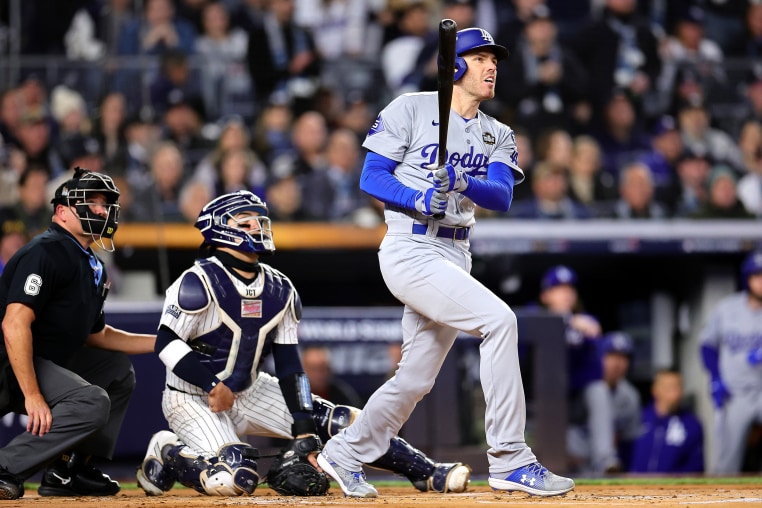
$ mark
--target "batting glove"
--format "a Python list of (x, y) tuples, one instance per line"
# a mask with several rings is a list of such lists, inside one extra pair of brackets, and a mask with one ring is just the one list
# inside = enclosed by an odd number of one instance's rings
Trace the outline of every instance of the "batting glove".
[(440, 214), (444, 214), (447, 208), (448, 200), (448, 195), (434, 188), (429, 188), (426, 192), (418, 191), (415, 201), (415, 206), (417, 210), (424, 215), (429, 216)]
[(443, 166), (437, 167), (433, 174), (433, 184), (436, 189), (442, 192), (451, 192), (449, 191), (462, 192), (468, 188), (468, 175), (460, 169), (457, 169), (448, 163)]
[(718, 409), (722, 408), (726, 400), (730, 398), (731, 394), (721, 379), (714, 379), (711, 383), (711, 393), (714, 405)]
[(762, 347), (758, 348), (750, 351), (747, 358), (750, 365), (755, 366), (762, 364)]

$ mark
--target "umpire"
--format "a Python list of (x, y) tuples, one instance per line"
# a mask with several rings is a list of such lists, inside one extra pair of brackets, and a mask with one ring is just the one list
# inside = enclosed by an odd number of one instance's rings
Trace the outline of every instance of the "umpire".
[(106, 325), (103, 308), (110, 284), (104, 265), (91, 248), (93, 242), (105, 250), (114, 251), (113, 236), (117, 228), (119, 209), (119, 191), (109, 176), (76, 168), (73, 178), (59, 186), (53, 199), (54, 213), (49, 229), (32, 240), (12, 257), (0, 278), (0, 314), (4, 343), (0, 348), (0, 415), (12, 412), (28, 414), (27, 429), (0, 451), (0, 499), (16, 499), (24, 495), (23, 481), (46, 466), (38, 493), (43, 496), (94, 496), (115, 495), (120, 489), (120, 485), (88, 462), (91, 454), (110, 458), (135, 384), (134, 372), (127, 354), (153, 352), (155, 336), (129, 333)]

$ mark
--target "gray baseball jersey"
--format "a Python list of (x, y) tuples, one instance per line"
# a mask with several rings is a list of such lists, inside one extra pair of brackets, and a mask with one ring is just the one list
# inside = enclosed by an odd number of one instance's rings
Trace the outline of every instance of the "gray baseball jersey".
[[(535, 462), (536, 458), (524, 439), (526, 408), (517, 350), (518, 334), (516, 317), (507, 304), (470, 275), (471, 259), (468, 236), (438, 237), (442, 226), (471, 227), (474, 223), (474, 202), (457, 192), (450, 192), (446, 216), (439, 221), (410, 210), (401, 210), (387, 203), (385, 214), (388, 230), (379, 250), (380, 269), (387, 287), (404, 304), (402, 357), (394, 376), (373, 394), (354, 423), (329, 440), (324, 451), (339, 466), (357, 472), (364, 463), (372, 463), (386, 451), (390, 440), (408, 419), (418, 401), (431, 389), (446, 356), (460, 331), (480, 337), (480, 374), (486, 400), (485, 427), (491, 473), (498, 475)], [(366, 148), (398, 163), (393, 174), (405, 186), (422, 192), (433, 186), (428, 166), (436, 164), (438, 147), (438, 102), (436, 93), (423, 92), (401, 95), (382, 111), (363, 144)], [(487, 177), (489, 163), (501, 162), (513, 169), (517, 181), (523, 180), (523, 173), (516, 163), (518, 157), (513, 131), (480, 111), (472, 120), (465, 120), (451, 110), (448, 134), (448, 162), (480, 180)]]
[(719, 370), (721, 378), (731, 393), (731, 398), (715, 414), (714, 460), (712, 462), (712, 473), (731, 474), (740, 472), (748, 430), (753, 421), (762, 423), (762, 365), (752, 366), (748, 359), (750, 351), (762, 348), (762, 309), (752, 309), (748, 303), (748, 296), (744, 291), (729, 296), (720, 301), (712, 311), (700, 335), (701, 344), (715, 348), (719, 351)]
[[(439, 117), (437, 92), (420, 92), (400, 95), (383, 110), (370, 130), (363, 144), (365, 148), (398, 162), (394, 176), (406, 186), (424, 192), (432, 186), (431, 170), (428, 166), (437, 165)], [(465, 120), (451, 109), (449, 123), (447, 145), (447, 162), (476, 178), (483, 179), (487, 177), (487, 167), (490, 162), (502, 162), (513, 168), (517, 184), (524, 179), (524, 173), (517, 165), (518, 155), (513, 130), (480, 110), (474, 119)], [(474, 203), (464, 195), (452, 192), (450, 196), (446, 216), (438, 222), (443, 225), (468, 227), (474, 224)], [(405, 218), (416, 212), (401, 211), (388, 207), (385, 212), (386, 219)], [(426, 217), (421, 214), (415, 214), (417, 218), (426, 221)]]

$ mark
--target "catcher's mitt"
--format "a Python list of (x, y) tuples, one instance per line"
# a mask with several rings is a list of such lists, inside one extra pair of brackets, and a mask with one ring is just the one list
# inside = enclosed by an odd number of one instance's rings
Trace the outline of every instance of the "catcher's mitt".
[(282, 495), (291, 496), (317, 496), (326, 494), (330, 485), (329, 481), (325, 473), (320, 472), (306, 459), (311, 452), (319, 452), (322, 448), (322, 444), (318, 436), (313, 435), (308, 437), (293, 439), (286, 448), (282, 449), (280, 455), (276, 456), (271, 465), (267, 475), (267, 482), (270, 488)]

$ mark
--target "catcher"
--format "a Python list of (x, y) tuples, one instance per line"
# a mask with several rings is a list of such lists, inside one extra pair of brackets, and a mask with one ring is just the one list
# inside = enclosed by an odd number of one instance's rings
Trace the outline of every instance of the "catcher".
[[(203, 208), (195, 224), (203, 235), (202, 256), (167, 289), (155, 350), (167, 368), (166, 383), (161, 407), (172, 431), (159, 431), (151, 438), (145, 458), (137, 471), (137, 481), (148, 495), (159, 495), (171, 489), (176, 481), (203, 494), (229, 496), (252, 494), (261, 480), (257, 467), (258, 451), (240, 439), (241, 435), (258, 435), (291, 439), (289, 445), (274, 459), (264, 481), (281, 495), (313, 496), (326, 494), (330, 480), (317, 466), (316, 456), (325, 441), (352, 422), (359, 409), (336, 405), (313, 395), (298, 352), (297, 329), (301, 314), (301, 301), (289, 278), (258, 259), (275, 251), (266, 203), (248, 190), (217, 197)], [(399, 437), (394, 437), (386, 454), (371, 466), (406, 476), (420, 491), (461, 492), (468, 487), (471, 469), (461, 463), (436, 463)], [(277, 378), (259, 370), (264, 358), (272, 354)]]

